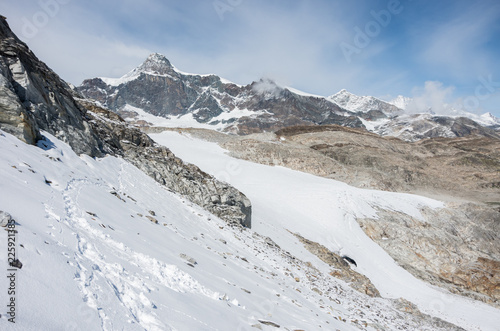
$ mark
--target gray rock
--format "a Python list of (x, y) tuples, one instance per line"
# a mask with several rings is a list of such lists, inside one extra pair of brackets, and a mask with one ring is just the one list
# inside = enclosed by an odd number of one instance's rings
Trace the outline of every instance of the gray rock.
[(10, 29), (4, 17), (0, 19), (0, 128), (14, 135), (27, 143), (34, 144), (41, 138), (40, 130), (44, 130), (66, 142), (79, 154), (84, 153), (93, 156), (101, 156), (102, 152), (99, 140), (90, 129), (85, 117), (86, 110), (78, 105), (73, 98), (75, 92), (49, 68), (42, 62), (29, 50), (28, 46), (18, 39)]
[(10, 214), (6, 212), (2, 211), (0, 211), (0, 226), (5, 227), (11, 222), (12, 218)]
[(16, 259), (14, 260), (10, 263), (11, 268), (12, 267), (14, 267), (20, 269), (24, 266), (23, 265), (19, 259)]

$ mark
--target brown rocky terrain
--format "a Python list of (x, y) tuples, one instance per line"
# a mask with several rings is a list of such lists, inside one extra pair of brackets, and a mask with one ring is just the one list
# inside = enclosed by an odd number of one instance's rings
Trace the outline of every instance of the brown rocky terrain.
[[(320, 176), (342, 181), (357, 187), (418, 194), (448, 200), (460, 200), (482, 202), (500, 206), (500, 140), (492, 137), (476, 136), (469, 136), (457, 138), (435, 138), (422, 140), (415, 142), (408, 142), (392, 137), (382, 137), (361, 129), (344, 127), (336, 125), (326, 126), (301, 126), (283, 129), (273, 133), (255, 134), (241, 137), (227, 135), (207, 130), (195, 129), (182, 129), (193, 135), (216, 142), (230, 151), (233, 156), (262, 164), (282, 166)], [(147, 128), (146, 132), (160, 132), (164, 128)]]
[[(469, 136), (457, 138), (436, 138), (407, 143), (396, 138), (382, 137), (361, 129), (331, 125), (327, 126), (303, 126), (286, 128), (273, 133), (256, 134), (244, 137), (221, 134), (213, 131), (194, 129), (182, 129), (185, 133), (218, 143), (236, 157), (263, 164), (281, 166), (345, 182), (358, 187), (419, 194), (447, 202), (446, 208), (438, 210), (423, 210), (424, 221), (417, 220), (409, 216), (385, 210), (379, 211), (377, 219), (357, 219), (360, 225), (367, 234), (390, 254), (400, 265), (419, 278), (457, 293), (478, 299), (498, 307), (500, 298), (500, 280), (499, 276), (500, 252), (500, 140), (481, 136)], [(159, 132), (162, 128), (148, 128), (152, 132)]]
[(349, 263), (345, 261), (342, 257), (332, 252), (322, 245), (313, 241), (306, 239), (298, 234), (294, 234), (300, 241), (308, 251), (315, 255), (324, 262), (334, 269), (330, 273), (331, 276), (344, 280), (353, 288), (360, 292), (373, 297), (380, 297), (380, 293), (367, 277), (354, 271), (350, 267)]
[(439, 210), (422, 210), (426, 221), (420, 221), (407, 215), (384, 210), (379, 211), (377, 219), (358, 219), (359, 224), (368, 236), (383, 248), (404, 268), (416, 276), (432, 284), (443, 287), (452, 292), (471, 297), (491, 304), (498, 307), (500, 302), (500, 229), (500, 220), (498, 211), (475, 204), (454, 204)]

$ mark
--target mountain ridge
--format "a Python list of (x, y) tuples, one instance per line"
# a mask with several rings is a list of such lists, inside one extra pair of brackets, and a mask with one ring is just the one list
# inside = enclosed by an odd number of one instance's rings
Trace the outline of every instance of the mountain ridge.
[[(448, 120), (440, 120), (445, 115), (437, 115), (417, 118), (403, 109), (412, 103), (412, 99), (401, 96), (389, 102), (370, 96), (358, 96), (345, 90), (326, 97), (306, 93), (290, 87), (284, 87), (269, 79), (261, 79), (246, 85), (235, 84), (214, 74), (202, 75), (184, 73), (176, 68), (164, 55), (153, 53), (140, 65), (120, 78), (95, 78), (86, 80), (76, 89), (86, 97), (94, 100), (122, 115), (126, 119), (141, 125), (156, 126), (159, 121), (168, 126), (210, 128), (220, 131), (236, 134), (246, 134), (278, 130), (287, 126), (336, 124), (344, 126), (362, 128), (381, 135), (390, 135), (410, 141), (433, 137), (453, 137), (471, 133), (488, 136), (498, 135), (493, 130), (500, 130), (500, 120), (491, 115), (480, 116), (463, 112), (445, 116)], [(142, 111), (171, 121), (157, 120), (141, 115)], [(422, 114), (430, 114), (426, 109)], [(479, 124), (471, 124), (470, 120)]]

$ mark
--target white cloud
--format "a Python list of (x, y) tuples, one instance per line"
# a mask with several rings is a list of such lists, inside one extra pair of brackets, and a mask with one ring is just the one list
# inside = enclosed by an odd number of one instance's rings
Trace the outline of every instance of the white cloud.
[(443, 115), (453, 113), (452, 98), (454, 87), (450, 86), (445, 88), (442, 83), (437, 81), (426, 81), (423, 88), (419, 87), (414, 88), (412, 92), (413, 94), (413, 99), (405, 110), (410, 113), (416, 113), (432, 111), (434, 113)]
[(260, 94), (265, 95), (268, 97), (275, 97), (279, 96), (279, 95), (282, 90), (282, 88), (278, 86), (275, 82), (270, 79), (262, 79), (255, 83), (252, 88), (254, 91)]

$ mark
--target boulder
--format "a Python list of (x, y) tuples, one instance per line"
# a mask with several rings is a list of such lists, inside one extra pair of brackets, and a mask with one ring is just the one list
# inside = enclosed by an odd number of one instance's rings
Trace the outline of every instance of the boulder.
[(5, 227), (11, 222), (12, 218), (10, 214), (6, 212), (2, 211), (0, 211), (0, 226)]

